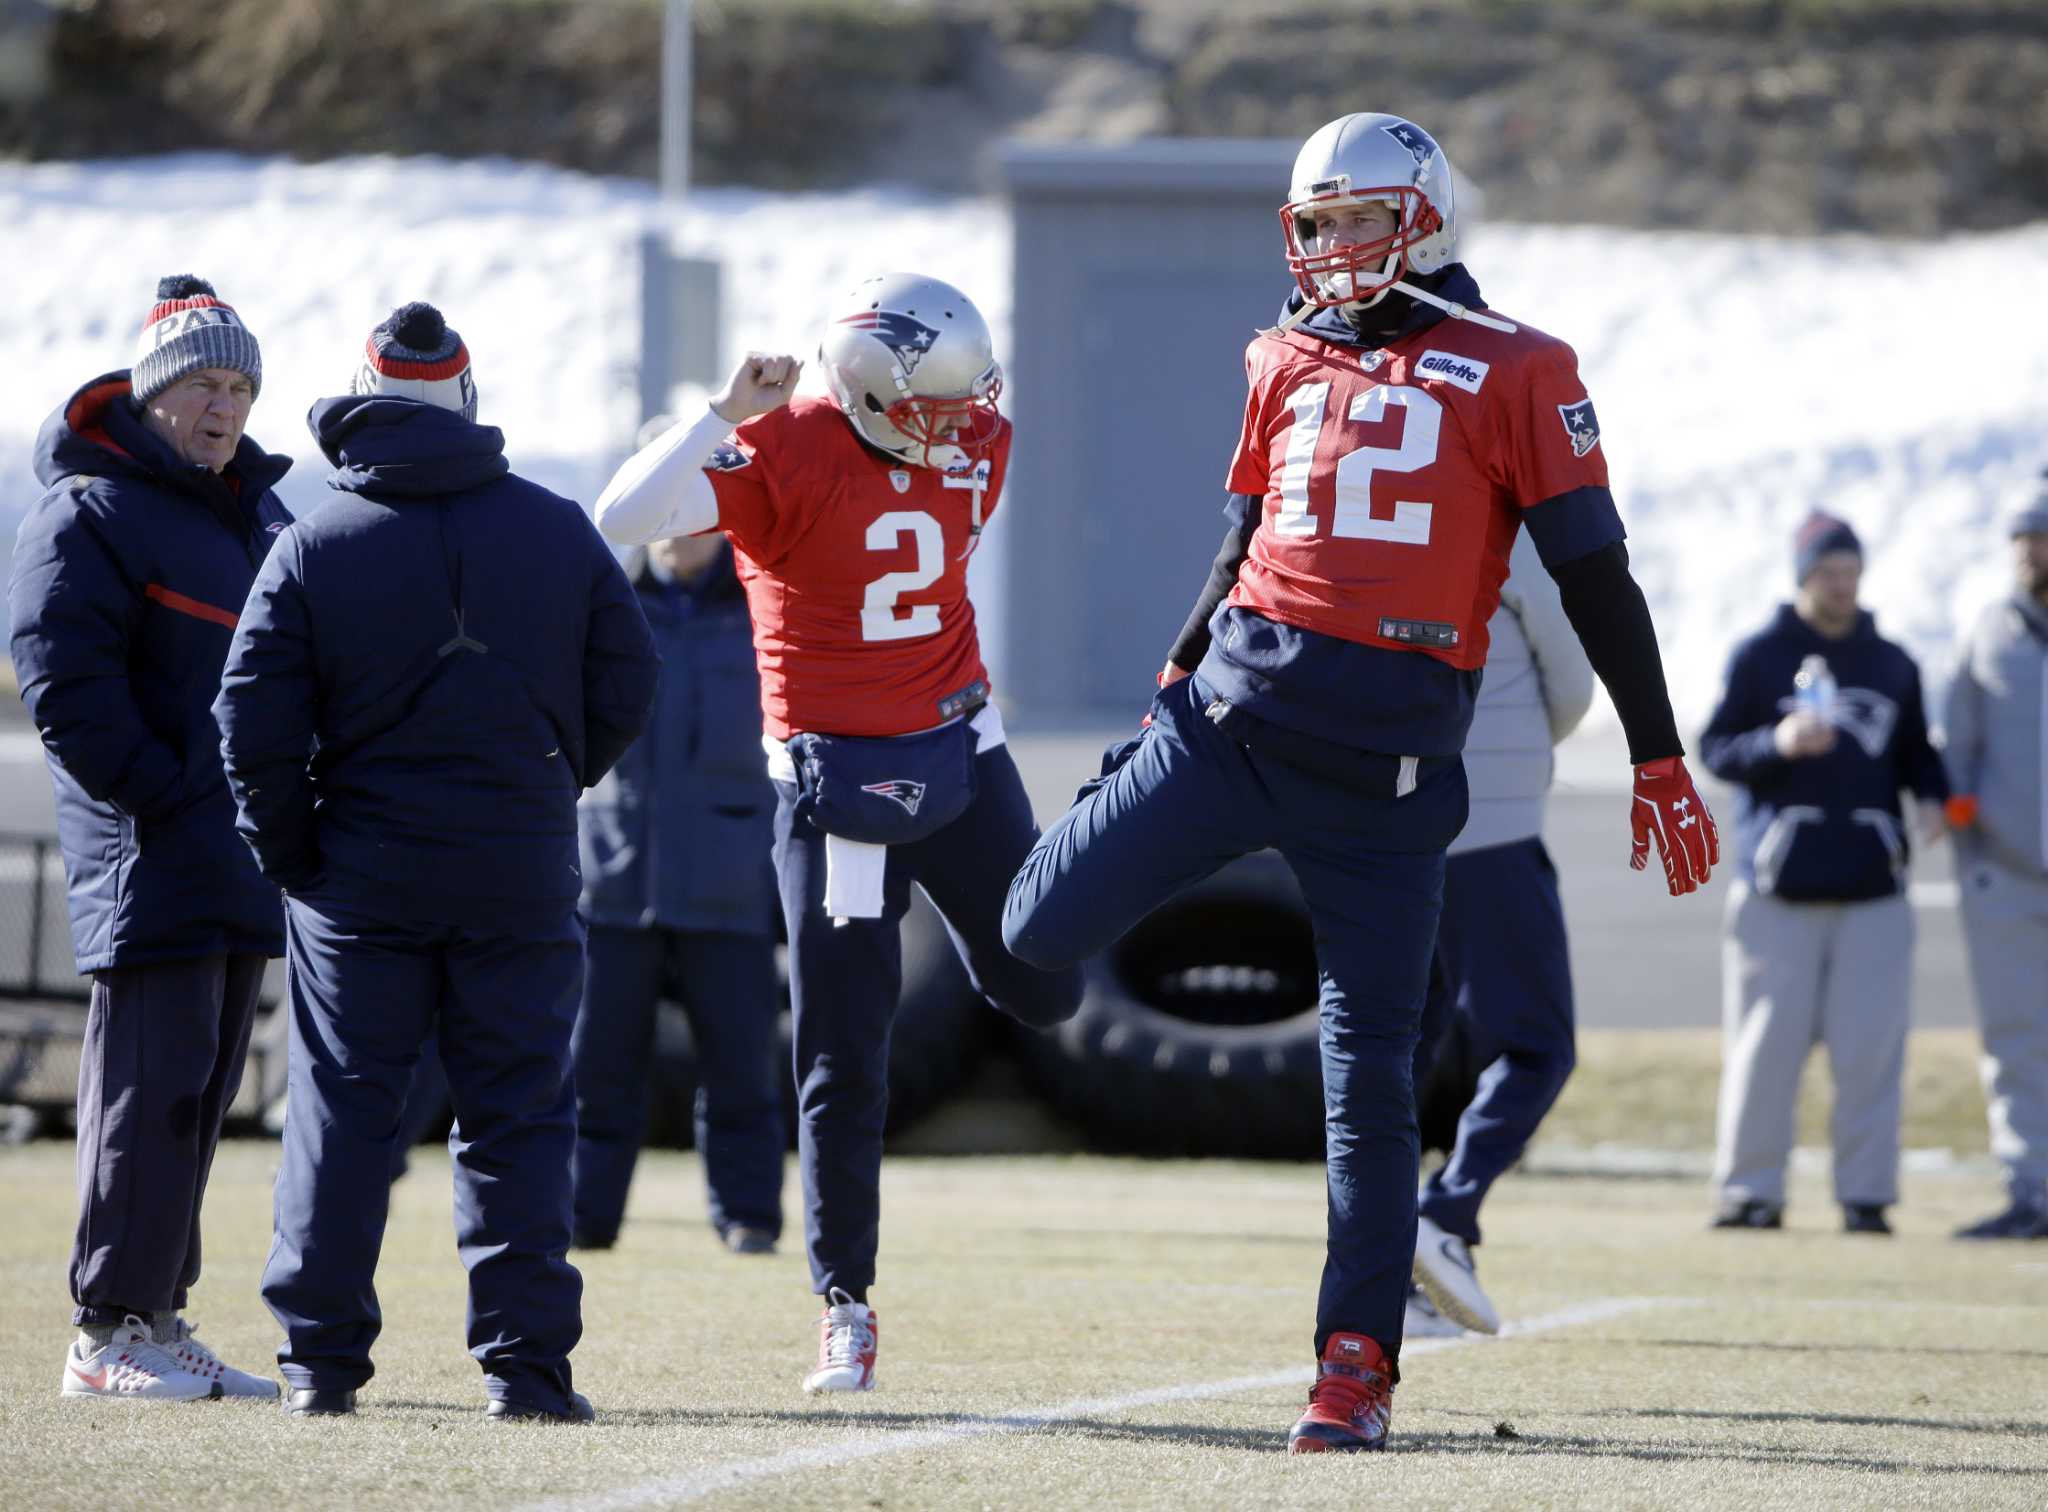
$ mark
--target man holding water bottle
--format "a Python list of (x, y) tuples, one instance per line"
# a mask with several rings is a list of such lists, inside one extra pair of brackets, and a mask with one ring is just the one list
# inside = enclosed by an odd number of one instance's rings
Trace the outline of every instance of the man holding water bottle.
[(1825, 1043), (1836, 1092), (1831, 1118), (1834, 1187), (1847, 1233), (1888, 1234), (1885, 1208), (1897, 1199), (1903, 1061), (1908, 1027), (1913, 918), (1905, 896), (1910, 847), (1899, 794), (1912, 791), (1924, 840), (1938, 837), (1949, 783), (1930, 743), (1917, 666), (1903, 648), (1881, 637), (1857, 598), (1862, 566), (1861, 542), (1846, 521), (1816, 510), (1793, 537), (1796, 598), (1731, 655), (1721, 699), (1699, 742), (1707, 768), (1736, 787), (1735, 878), (1728, 897), (1723, 950), (1724, 1062), (1717, 1121), (1715, 1228), (1779, 1229), (1784, 1221), (1785, 1169), (1795, 1136), (1798, 1083), (1811, 1046)]

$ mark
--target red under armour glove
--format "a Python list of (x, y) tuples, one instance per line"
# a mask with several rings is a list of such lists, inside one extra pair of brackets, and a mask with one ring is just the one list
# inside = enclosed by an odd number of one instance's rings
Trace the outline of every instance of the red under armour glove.
[(1653, 835), (1672, 896), (1693, 892), (1707, 881), (1712, 867), (1719, 862), (1718, 830), (1681, 758), (1674, 756), (1636, 766), (1632, 815), (1633, 843), (1629, 865), (1638, 871), (1645, 868)]

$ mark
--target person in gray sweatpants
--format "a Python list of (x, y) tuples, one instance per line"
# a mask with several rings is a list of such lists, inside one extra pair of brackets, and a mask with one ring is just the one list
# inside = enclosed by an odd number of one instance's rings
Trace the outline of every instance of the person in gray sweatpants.
[(2004, 1167), (2009, 1197), (2007, 1209), (1957, 1231), (1959, 1239), (2048, 1238), (2048, 765), (2048, 493), (2048, 473), (2038, 498), (2015, 513), (2009, 525), (2017, 581), (2012, 595), (1987, 609), (1964, 638), (1944, 706), (1945, 755), (1956, 796), (1949, 805), (1955, 826), (1961, 911), (1983, 1041), (1982, 1069), (1993, 1153)]
[(1717, 1228), (1781, 1228), (1800, 1074), (1814, 1044), (1825, 1043), (1836, 1090), (1831, 1122), (1835, 1190), (1847, 1232), (1889, 1234), (1885, 1208), (1896, 1200), (1914, 920), (1903, 892), (1909, 856), (1899, 794), (1913, 791), (1929, 838), (1939, 834), (1949, 784), (1928, 737), (1917, 668), (1904, 650), (1880, 636), (1856, 600), (1862, 564), (1861, 546), (1848, 523), (1815, 511), (1793, 538), (1797, 599), (1734, 651), (1722, 697), (1700, 742), (1708, 768), (1737, 787), (1736, 880), (1728, 899), (1724, 941), (1724, 1065), (1716, 1131)]

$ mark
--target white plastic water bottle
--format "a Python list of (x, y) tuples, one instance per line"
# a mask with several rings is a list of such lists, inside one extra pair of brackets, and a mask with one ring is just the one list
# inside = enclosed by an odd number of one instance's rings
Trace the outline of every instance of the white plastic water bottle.
[(1796, 705), (1802, 711), (1810, 713), (1823, 722), (1829, 722), (1836, 702), (1837, 683), (1824, 657), (1814, 654), (1804, 658), (1794, 679)]

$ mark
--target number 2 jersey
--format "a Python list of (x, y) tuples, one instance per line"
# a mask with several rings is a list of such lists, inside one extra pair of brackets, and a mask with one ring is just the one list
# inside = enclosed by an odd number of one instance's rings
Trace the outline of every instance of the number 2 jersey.
[(988, 694), (965, 566), (1001, 493), (1013, 434), (1006, 419), (979, 460), (954, 475), (907, 464), (866, 446), (831, 400), (808, 396), (742, 423), (705, 466), (718, 502), (718, 526), (730, 537), (752, 617), (765, 732), (779, 741), (799, 732), (862, 736), (898, 736), (938, 726)]
[(1462, 748), (1487, 648), (1486, 623), (1497, 606), (1516, 532), (1527, 523), (1546, 564), (1553, 566), (1623, 538), (1610, 493), (1595, 413), (1567, 344), (1524, 325), (1505, 333), (1461, 319), (1425, 320), (1386, 340), (1360, 337), (1328, 310), (1290, 333), (1261, 333), (1246, 350), (1249, 398), (1228, 484), (1239, 507), (1260, 510), (1235, 585), (1214, 619), (1203, 681), (1227, 701), (1273, 723), (1348, 745), (1397, 754), (1450, 755)]

